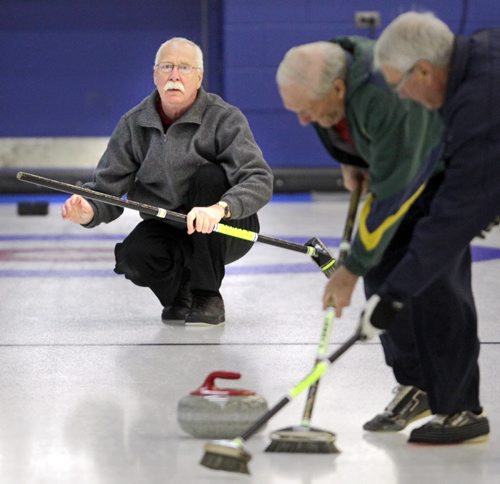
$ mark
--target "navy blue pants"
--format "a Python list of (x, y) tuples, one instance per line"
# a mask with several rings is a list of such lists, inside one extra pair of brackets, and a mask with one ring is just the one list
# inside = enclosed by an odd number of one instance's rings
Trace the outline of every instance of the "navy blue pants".
[[(148, 219), (139, 223), (123, 242), (116, 245), (115, 250), (116, 267), (114, 272), (121, 274), (138, 286), (149, 287), (158, 298), (163, 306), (169, 306), (177, 293), (182, 281), (189, 279), (192, 292), (218, 294), (225, 272), (225, 265), (239, 259), (251, 249), (254, 243), (216, 233), (208, 234), (196, 233), (188, 236), (186, 226), (157, 219)], [(229, 189), (228, 181), (222, 169), (217, 164), (207, 164), (200, 167), (191, 183), (186, 207), (209, 206), (218, 202), (223, 194)], [(243, 219), (222, 221), (225, 224), (257, 232), (260, 228), (257, 215), (255, 214)]]
[[(470, 248), (468, 247), (448, 265), (442, 276), (417, 297), (411, 298), (393, 326), (381, 336), (386, 362), (393, 370), (396, 379), (400, 384), (417, 386), (428, 393), (432, 413), (449, 414), (465, 410), (480, 411), (479, 394), (479, 342), (477, 334), (477, 318), (471, 284), (471, 261)], [(439, 186), (442, 177), (435, 177), (428, 184), (426, 189), (413, 205), (402, 222), (379, 264), (364, 277), (365, 293), (367, 298), (376, 293), (386, 277), (406, 252), (414, 227), (422, 217), (428, 213), (433, 197)]]

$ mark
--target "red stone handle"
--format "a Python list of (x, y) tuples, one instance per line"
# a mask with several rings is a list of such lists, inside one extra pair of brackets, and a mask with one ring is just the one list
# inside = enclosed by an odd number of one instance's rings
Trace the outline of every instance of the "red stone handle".
[(214, 379), (218, 378), (236, 380), (240, 378), (241, 374), (237, 372), (221, 371), (214, 371), (208, 375), (202, 385), (191, 393), (191, 395), (207, 396), (210, 395), (219, 395), (236, 396), (255, 395), (254, 391), (242, 389), (222, 388), (217, 387)]

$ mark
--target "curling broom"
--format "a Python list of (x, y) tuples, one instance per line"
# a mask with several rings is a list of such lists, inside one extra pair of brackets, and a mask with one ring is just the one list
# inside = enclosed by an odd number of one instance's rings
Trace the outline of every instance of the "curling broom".
[[(120, 207), (134, 210), (166, 220), (186, 224), (186, 215), (146, 204), (124, 199), (87, 188), (58, 181), (41, 176), (20, 171), (16, 174), (19, 180), (66, 193), (79, 195), (83, 197)], [(309, 255), (320, 268), (327, 278), (334, 271), (335, 259), (326, 246), (317, 238), (311, 239), (304, 245), (259, 234), (252, 231), (218, 223), (212, 231), (251, 242), (258, 242)], [(314, 245), (306, 245), (310, 243)]]
[[(267, 452), (303, 453), (338, 453), (339, 451), (335, 444), (336, 435), (332, 432), (311, 426), (311, 418), (319, 386), (319, 381), (309, 387), (308, 394), (300, 425), (285, 428), (272, 432), (270, 436), (271, 442), (265, 450)], [(350, 250), (350, 243), (355, 222), (361, 191), (361, 183), (356, 190), (352, 192), (340, 247), (339, 257), (335, 265), (335, 269), (343, 263)], [(332, 318), (325, 318), (317, 351), (315, 366), (326, 357), (332, 328)]]

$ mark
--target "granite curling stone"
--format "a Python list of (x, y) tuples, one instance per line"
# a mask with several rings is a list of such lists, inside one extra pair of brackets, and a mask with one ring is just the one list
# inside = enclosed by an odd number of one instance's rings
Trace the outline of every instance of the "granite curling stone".
[(230, 379), (239, 379), (242, 375), (236, 372), (214, 371), (208, 375), (202, 385), (180, 400), (177, 407), (177, 419), (180, 426), (185, 432), (197, 438), (226, 439), (237, 437), (268, 410), (268, 405), (265, 399), (252, 390), (228, 388), (218, 388), (214, 382), (215, 378)]

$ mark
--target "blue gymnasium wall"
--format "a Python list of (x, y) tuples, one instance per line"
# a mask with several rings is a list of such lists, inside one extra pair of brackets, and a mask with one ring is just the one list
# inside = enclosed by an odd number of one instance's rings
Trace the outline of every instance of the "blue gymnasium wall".
[(323, 150), (311, 128), (302, 128), (293, 116), (282, 108), (274, 80), (277, 65), (288, 48), (296, 44), (348, 34), (371, 34), (354, 27), (354, 12), (360, 10), (376, 10), (380, 12), (383, 26), (400, 13), (411, 8), (433, 11), (457, 31), (463, 19), (463, 7), (467, 5), (464, 32), (468, 33), (478, 28), (500, 24), (500, 0), (426, 0), (422, 1), (386, 0), (162, 0), (0, 0), (0, 137), (109, 136), (119, 117), (153, 89), (151, 70), (156, 49), (168, 37), (179, 35), (191, 38), (210, 50), (204, 57), (214, 66), (206, 72), (208, 87), (243, 109), (268, 160), (273, 167), (332, 166), (332, 161)]
[[(384, 0), (225, 0), (224, 46), (225, 64), (224, 91), (227, 100), (241, 107), (246, 114), (268, 161), (275, 167), (332, 166), (332, 160), (322, 147), (312, 127), (301, 127), (295, 116), (283, 110), (274, 79), (276, 68), (287, 50), (294, 45), (319, 40), (324, 40), (341, 35), (369, 35), (370, 31), (354, 28), (354, 11), (380, 11), (382, 28), (402, 12), (413, 9), (431, 11), (450, 25), (454, 33), (459, 30), (463, 17), (463, 7), (466, 6), (464, 34), (488, 26), (500, 26), (500, 0), (428, 0), (424, 1)], [(376, 30), (373, 34), (378, 35), (381, 30)]]
[(0, 0), (0, 136), (8, 137), (81, 136), (109, 136), (120, 116), (153, 90), (152, 69), (156, 52), (161, 43), (172, 36), (185, 36), (201, 44), (201, 17), (200, 0), (167, 1), (163, 0)]

